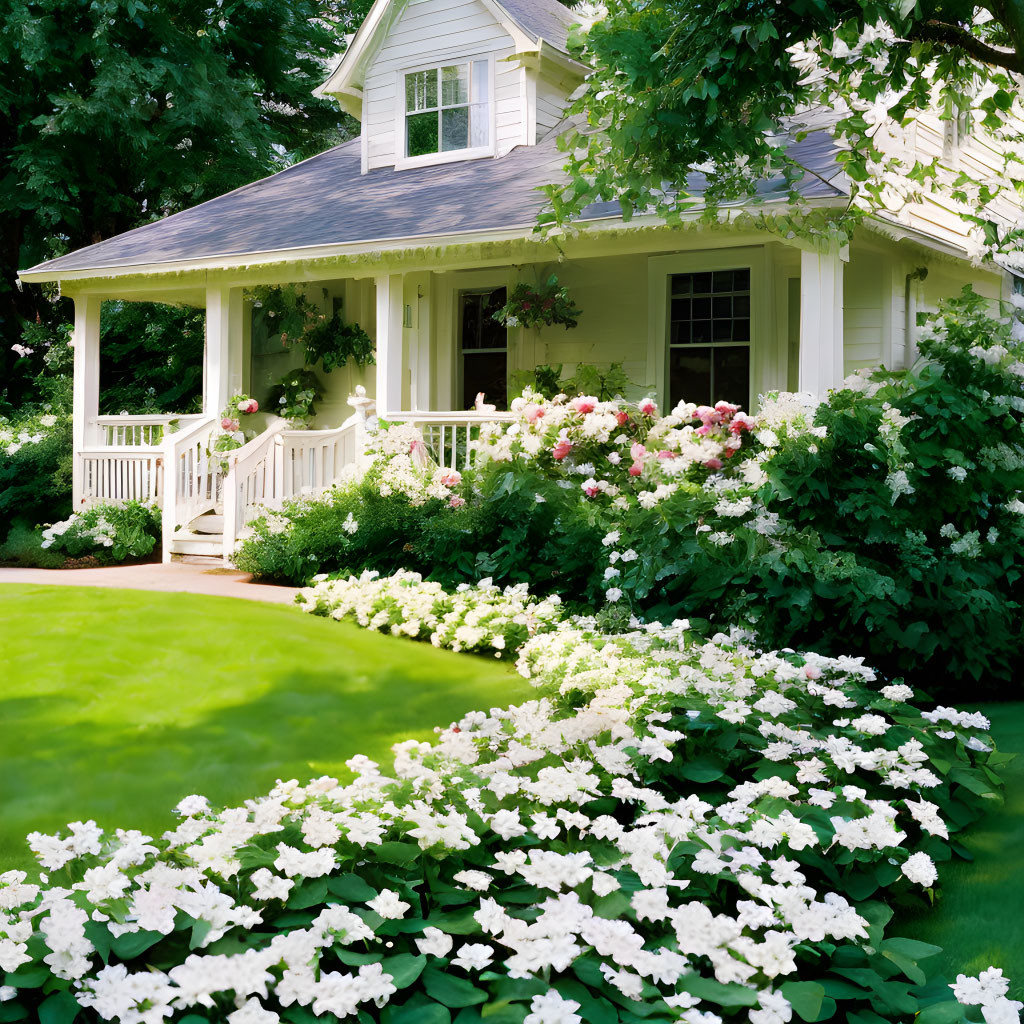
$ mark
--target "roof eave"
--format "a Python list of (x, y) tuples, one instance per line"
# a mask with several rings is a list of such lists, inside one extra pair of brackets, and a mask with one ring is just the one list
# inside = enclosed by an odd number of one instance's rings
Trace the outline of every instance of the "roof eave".
[[(217, 254), (196, 259), (171, 260), (159, 263), (96, 266), (66, 271), (46, 269), (46, 262), (19, 272), (18, 278), (25, 283), (79, 282), (97, 279), (180, 274), (192, 272), (236, 270), (256, 265), (280, 264), (387, 253), (398, 253), (420, 249), (499, 242), (538, 240), (532, 224), (521, 224), (477, 231), (433, 234), (364, 240), (345, 243), (230, 254)], [(616, 214), (579, 221), (578, 229), (591, 235), (610, 230), (653, 228), (671, 229), (664, 219), (655, 215), (638, 215), (627, 223)], [(787, 205), (785, 198), (757, 204), (738, 205), (722, 211), (726, 222), (759, 209), (775, 209)], [(800, 207), (824, 209), (845, 207), (848, 201), (845, 196), (803, 200)], [(697, 223), (703, 214), (702, 209), (696, 208), (681, 216), (684, 223)]]

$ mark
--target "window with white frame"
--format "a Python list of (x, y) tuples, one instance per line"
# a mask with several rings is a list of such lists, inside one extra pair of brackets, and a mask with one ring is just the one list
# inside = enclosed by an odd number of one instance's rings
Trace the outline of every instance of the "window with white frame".
[(490, 62), (486, 59), (442, 66), (404, 74), (405, 109), (404, 118), (405, 158), (412, 158), (468, 150), (481, 150), (490, 147)]
[(720, 400), (746, 405), (749, 399), (751, 364), (751, 271), (748, 266), (729, 269), (671, 274), (668, 319), (668, 388), (671, 407), (683, 400), (699, 404), (713, 404)]

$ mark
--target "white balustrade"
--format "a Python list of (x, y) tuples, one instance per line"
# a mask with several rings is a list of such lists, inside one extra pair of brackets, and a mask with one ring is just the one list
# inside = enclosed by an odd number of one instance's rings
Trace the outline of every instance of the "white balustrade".
[(163, 498), (163, 458), (160, 448), (145, 450), (133, 446), (115, 447), (107, 446), (80, 451), (75, 455), (80, 460), (82, 476), (82, 504), (127, 502), (132, 500), (160, 504)]
[(96, 417), (92, 422), (96, 428), (91, 435), (97, 438), (99, 444), (108, 447), (156, 447), (161, 445), (170, 428), (186, 428), (203, 419), (203, 415), (191, 415), (108, 415)]
[(503, 412), (482, 413), (478, 412), (410, 412), (393, 414), (388, 417), (388, 422), (404, 422), (416, 427), (422, 434), (430, 456), (442, 468), (463, 471), (474, 462), (475, 450), (472, 444), (479, 436), (481, 427), (488, 423), (512, 421), (512, 414)]

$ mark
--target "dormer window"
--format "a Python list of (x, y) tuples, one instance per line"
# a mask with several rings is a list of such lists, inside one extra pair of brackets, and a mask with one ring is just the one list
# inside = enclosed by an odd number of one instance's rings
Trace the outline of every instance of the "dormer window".
[(490, 154), (491, 146), (490, 61), (485, 59), (452, 64), (404, 73), (404, 89), (403, 145), (405, 161), (424, 163)]

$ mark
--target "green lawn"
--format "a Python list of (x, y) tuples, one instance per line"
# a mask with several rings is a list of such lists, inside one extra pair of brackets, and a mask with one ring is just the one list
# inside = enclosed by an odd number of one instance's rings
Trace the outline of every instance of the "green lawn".
[(1011, 996), (1024, 999), (1024, 825), (1024, 703), (977, 705), (968, 709), (982, 711), (992, 720), (992, 733), (1000, 749), (1021, 755), (1004, 770), (1007, 800), (957, 840), (970, 851), (975, 860), (968, 862), (958, 859), (940, 866), (941, 898), (933, 909), (905, 922), (899, 932), (943, 947), (942, 968), (951, 981), (957, 973), (976, 973), (991, 965), (1000, 967), (1011, 980)]
[(296, 609), (225, 598), (86, 588), (5, 585), (0, 594), (0, 869), (32, 862), (23, 837), (33, 829), (55, 830), (70, 820), (94, 818), (103, 826), (137, 827), (157, 836), (172, 823), (171, 807), (183, 796), (197, 791), (222, 804), (262, 793), (278, 779), (345, 773), (344, 761), (358, 752), (386, 762), (391, 744), (406, 737), (429, 738), (434, 730), (470, 710), (514, 703), (534, 692), (508, 666), (493, 659), (462, 656), (304, 614)]

